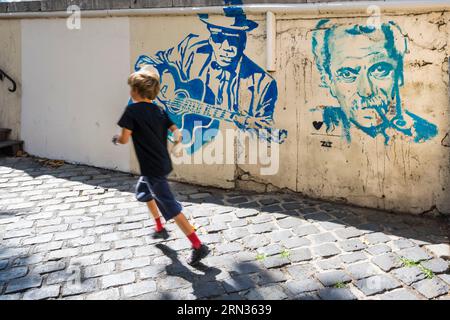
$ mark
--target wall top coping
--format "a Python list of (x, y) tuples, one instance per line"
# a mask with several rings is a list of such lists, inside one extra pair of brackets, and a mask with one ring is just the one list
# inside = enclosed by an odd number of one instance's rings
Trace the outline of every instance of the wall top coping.
[[(162, 9), (168, 9), (179, 10), (184, 8), (189, 9), (193, 12), (205, 10), (208, 7), (220, 7), (231, 0), (120, 0), (35, 0), (29, 1), (0, 2), (0, 18), (8, 17), (8, 15), (14, 16), (20, 13), (27, 13), (66, 12), (69, 7), (76, 4), (82, 11), (109, 10), (117, 11), (120, 10), (133, 10), (137, 11), (147, 9), (154, 9), (161, 12)], [(426, 9), (427, 7), (442, 10), (446, 10), (450, 9), (450, 0), (430, 0), (426, 1), (408, 0), (373, 0), (369, 1), (355, 0), (282, 0), (243, 0), (242, 3), (245, 7), (249, 7), (259, 8), (261, 12), (268, 9), (263, 8), (278, 7), (278, 11), (282, 11), (282, 7), (295, 7), (300, 11), (304, 8), (309, 10), (323, 8), (329, 11), (355, 7), (361, 8), (365, 6), (375, 5), (393, 9), (398, 8)]]

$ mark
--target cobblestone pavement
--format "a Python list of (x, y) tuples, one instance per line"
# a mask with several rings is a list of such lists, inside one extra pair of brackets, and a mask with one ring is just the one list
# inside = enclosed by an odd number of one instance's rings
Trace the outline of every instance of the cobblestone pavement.
[(152, 239), (152, 222), (144, 204), (136, 202), (132, 193), (137, 178), (130, 175), (89, 167), (66, 164), (56, 169), (43, 166), (31, 158), (0, 158), (0, 299), (450, 299), (450, 291), (448, 220), (393, 214), (339, 205), (303, 198), (295, 194), (260, 194), (222, 190), (172, 183), (173, 188), (185, 207), (185, 212), (195, 223), (203, 240), (212, 248), (212, 254), (195, 270), (184, 262), (190, 251), (188, 242), (171, 222), (167, 227), (171, 235), (167, 241)]

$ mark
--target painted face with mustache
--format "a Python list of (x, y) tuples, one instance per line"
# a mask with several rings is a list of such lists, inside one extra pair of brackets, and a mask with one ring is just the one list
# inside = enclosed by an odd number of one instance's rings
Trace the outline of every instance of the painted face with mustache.
[(398, 89), (398, 80), (396, 75), (397, 61), (390, 57), (385, 46), (384, 34), (380, 31), (376, 31), (370, 34), (350, 35), (337, 29), (329, 48), (330, 54), (330, 87), (332, 95), (337, 99), (350, 121), (362, 128), (374, 128), (384, 124), (395, 115), (395, 108)]

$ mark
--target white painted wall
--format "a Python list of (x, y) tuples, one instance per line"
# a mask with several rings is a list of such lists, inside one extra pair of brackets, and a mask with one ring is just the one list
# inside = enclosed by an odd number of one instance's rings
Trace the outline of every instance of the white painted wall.
[(80, 30), (68, 30), (65, 19), (46, 19), (22, 20), (22, 70), (23, 88), (22, 111), (22, 137), (25, 142), (25, 150), (33, 155), (59, 159), (126, 171), (130, 169), (130, 153), (129, 146), (115, 147), (111, 142), (111, 138), (118, 130), (116, 124), (127, 102), (128, 96), (127, 77), (130, 71), (129, 24), (128, 18), (82, 19)]

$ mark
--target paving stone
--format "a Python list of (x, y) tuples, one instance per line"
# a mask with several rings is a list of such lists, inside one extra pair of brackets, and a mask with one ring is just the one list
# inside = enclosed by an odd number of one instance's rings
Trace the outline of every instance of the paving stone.
[(245, 293), (245, 298), (249, 300), (284, 300), (288, 298), (288, 297), (281, 287), (278, 285), (272, 285), (267, 287), (257, 288), (251, 289), (246, 295)]
[(70, 264), (73, 265), (79, 265), (83, 266), (94, 265), (99, 264), (101, 260), (101, 254), (97, 253), (95, 254), (93, 254), (85, 256), (77, 256), (70, 259)]
[(120, 298), (120, 293), (118, 288), (111, 288), (109, 289), (100, 291), (90, 294), (86, 296), (86, 300), (119, 300)]
[(87, 293), (92, 292), (98, 289), (97, 280), (98, 279), (87, 279), (89, 280), (84, 280), (80, 282), (74, 281), (72, 281), (63, 285), (62, 291), (62, 295), (63, 297), (67, 296), (84, 294)]
[(418, 247), (412, 247), (414, 248), (409, 248), (398, 251), (397, 254), (402, 257), (406, 259), (410, 260), (414, 262), (417, 262), (430, 259), (431, 257), (426, 251)]
[(368, 247), (366, 250), (368, 252), (372, 255), (376, 256), (385, 253), (390, 252), (392, 251), (390, 247), (388, 245), (384, 244), (379, 244), (377, 245)]
[(312, 300), (320, 300), (320, 298), (317, 293), (318, 292), (306, 292), (308, 293), (303, 293), (298, 295), (294, 297), (294, 300), (303, 300), (307, 301)]
[(334, 256), (334, 257), (326, 259), (322, 259), (316, 262), (316, 264), (319, 268), (323, 270), (327, 270), (342, 269), (343, 267), (342, 261), (341, 260), (338, 256)]
[(60, 271), (52, 272), (48, 274), (46, 282), (47, 285), (59, 284), (62, 283), (69, 281), (76, 280), (78, 275), (75, 271), (76, 270), (62, 270)]
[(233, 243), (218, 244), (215, 249), (217, 254), (219, 254), (219, 255), (228, 253), (242, 251), (243, 249), (241, 244), (235, 242)]
[(61, 261), (57, 261), (53, 262), (49, 262), (37, 265), (32, 269), (32, 272), (36, 274), (43, 274), (52, 272), (62, 270), (65, 268), (65, 263)]
[(304, 293), (318, 290), (324, 287), (316, 280), (312, 279), (306, 279), (304, 280), (294, 280), (286, 282), (286, 285), (291, 294), (296, 296)]
[(432, 278), (434, 279), (425, 279), (418, 282), (413, 285), (413, 286), (418, 292), (424, 296), (429, 299), (435, 298), (441, 295), (447, 294), (449, 292), (450, 288), (448, 285), (447, 285), (437, 277)]
[(83, 246), (82, 251), (83, 254), (88, 254), (96, 252), (111, 250), (111, 244), (109, 243), (103, 243), (99, 242), (89, 245)]
[(333, 271), (328, 271), (322, 272), (316, 275), (317, 279), (325, 286), (327, 287), (332, 286), (338, 283), (344, 283), (349, 282), (351, 281), (351, 277), (343, 271), (339, 270), (331, 270)]
[(289, 260), (294, 263), (311, 260), (312, 259), (312, 255), (310, 250), (307, 248), (300, 248), (296, 249), (293, 249), (289, 251)]
[(439, 258), (443, 258), (449, 260), (450, 258), (450, 244), (442, 243), (443, 244), (438, 244), (426, 245), (425, 248)]
[(150, 265), (151, 261), (150, 257), (139, 257), (141, 258), (129, 259), (125, 260), (120, 262), (120, 268), (121, 270), (125, 270), (134, 269), (147, 266)]
[(103, 253), (103, 258), (104, 262), (119, 260), (128, 259), (132, 257), (132, 253), (131, 249), (127, 249), (122, 249), (110, 251)]
[(253, 251), (243, 251), (235, 254), (234, 255), (235, 260), (240, 263), (244, 262), (255, 261), (257, 260), (257, 253)]
[(325, 288), (320, 290), (319, 290), (318, 294), (321, 299), (326, 300), (356, 300), (357, 298), (349, 289), (345, 288)]
[(333, 236), (330, 232), (326, 232), (326, 233), (317, 234), (315, 235), (311, 235), (310, 238), (314, 244), (316, 244), (331, 243), (337, 241), (336, 237)]
[(237, 292), (249, 289), (255, 287), (255, 284), (251, 278), (246, 275), (242, 276), (237, 276), (226, 279), (223, 281), (223, 285), (226, 292), (229, 293)]
[(344, 254), (339, 256), (342, 261), (347, 264), (349, 264), (367, 259), (367, 255), (360, 251), (351, 253), (348, 254)]
[(0, 273), (0, 281), (7, 281), (25, 276), (27, 274), (28, 270), (28, 268), (26, 267), (16, 267), (14, 268), (8, 269), (1, 272)]
[(291, 237), (293, 238), (289, 238), (282, 241), (282, 245), (287, 248), (289, 249), (301, 247), (305, 246), (309, 246), (311, 243), (311, 241), (306, 238), (302, 237)]
[(393, 269), (401, 267), (403, 263), (397, 255), (393, 253), (386, 253), (388, 254), (384, 254), (374, 257), (371, 261), (383, 270), (383, 271), (388, 272)]
[(38, 289), (34, 289), (26, 291), (23, 297), (24, 300), (40, 300), (58, 297), (60, 292), (60, 286), (58, 285), (54, 285), (50, 286), (46, 286)]
[(443, 275), (439, 275), (439, 278), (445, 282), (449, 285), (450, 285), (450, 274), (441, 274)]
[[(146, 237), (145, 239), (148, 245), (138, 247), (134, 248), (135, 256), (144, 256), (155, 255), (162, 254), (160, 250), (153, 245), (156, 243), (161, 242), (161, 239), (153, 239), (153, 237)], [(203, 241), (204, 237), (202, 237)]]
[(101, 278), (102, 288), (103, 289), (107, 289), (107, 288), (131, 283), (135, 281), (135, 273), (132, 271), (127, 271), (123, 272), (114, 274), (106, 275)]
[(13, 293), (23, 291), (31, 288), (35, 288), (41, 286), (42, 282), (42, 277), (39, 275), (28, 275), (28, 276), (12, 280), (8, 283), (5, 293)]
[(67, 248), (69, 249), (64, 249), (52, 251), (49, 254), (49, 260), (58, 260), (62, 258), (72, 257), (76, 256), (79, 252), (80, 251), (79, 248)]
[(208, 234), (206, 235), (201, 235), (201, 239), (203, 243), (208, 244), (219, 243), (223, 242), (223, 240), (220, 234)]
[(407, 239), (398, 239), (392, 241), (392, 246), (395, 250), (399, 250), (407, 248), (414, 247), (415, 245), (415, 243)]
[(282, 246), (278, 244), (274, 244), (266, 246), (257, 249), (257, 252), (264, 255), (269, 256), (280, 254), (284, 250)]
[(104, 263), (85, 267), (83, 272), (83, 276), (86, 278), (92, 278), (111, 274), (114, 270), (115, 272), (115, 263), (113, 262), (107, 262), (109, 263)]
[(441, 273), (446, 272), (449, 268), (449, 263), (446, 261), (440, 258), (437, 258), (422, 262), (421, 265), (426, 268), (430, 270), (435, 273)]
[(287, 277), (281, 270), (277, 269), (272, 269), (270, 270), (260, 271), (257, 276), (257, 281), (258, 285), (263, 286), (269, 284), (283, 282), (287, 281)]
[(153, 266), (148, 266), (139, 270), (139, 275), (141, 279), (154, 278), (158, 276), (165, 271), (165, 266), (161, 265), (151, 265)]
[(400, 282), (389, 276), (385, 275), (376, 275), (368, 278), (363, 279), (356, 282), (356, 286), (367, 296), (373, 295), (379, 293), (389, 290), (397, 288), (401, 286)]
[(244, 237), (250, 234), (247, 228), (233, 228), (235, 229), (231, 229), (224, 231), (224, 237), (229, 241), (234, 241)]
[(225, 290), (221, 283), (214, 281), (207, 281), (202, 283), (202, 285), (196, 286), (194, 294), (196, 298), (196, 299), (200, 299), (204, 298), (211, 299), (214, 297), (222, 295), (225, 293)]
[(284, 219), (282, 219), (277, 222), (280, 227), (284, 229), (289, 229), (305, 224), (304, 220), (300, 219), (302, 218), (294, 217), (288, 217)]
[(313, 247), (312, 249), (315, 255), (321, 257), (328, 257), (336, 255), (342, 252), (337, 248), (338, 247), (334, 244), (330, 243), (326, 243), (321, 245)]
[(366, 240), (369, 244), (374, 244), (385, 243), (391, 240), (390, 237), (385, 234), (381, 232), (378, 232), (374, 233), (368, 234), (364, 236)]
[(363, 250), (363, 249), (367, 248), (367, 245), (357, 239), (351, 239), (347, 240), (339, 241), (338, 244), (343, 250), (347, 252)]
[(271, 239), (275, 242), (280, 242), (286, 241), (292, 237), (295, 239), (299, 237), (293, 237), (293, 233), (291, 231), (287, 230), (276, 230), (267, 234), (266, 236)]
[(268, 245), (270, 242), (268, 238), (263, 235), (250, 235), (246, 237), (241, 240), (246, 248), (254, 250), (261, 247)]
[(377, 297), (381, 300), (419, 300), (420, 298), (409, 290), (404, 288), (400, 288), (402, 289), (398, 289), (382, 294)]
[(2, 270), (6, 268), (8, 264), (8, 260), (1, 260), (0, 263), (0, 270)]
[(128, 285), (122, 287), (123, 293), (125, 297), (131, 297), (148, 293), (153, 292), (155, 292), (157, 288), (156, 283), (155, 281), (149, 280), (145, 280), (147, 281), (142, 281)]
[(221, 223), (219, 224), (211, 224), (205, 227), (206, 231), (209, 233), (216, 233), (221, 231), (229, 229), (225, 223)]
[(276, 268), (281, 267), (290, 263), (289, 259), (285, 257), (280, 256), (276, 255), (278, 256), (272, 256), (266, 257), (263, 261), (264, 266), (269, 269), (270, 268)]
[(342, 228), (334, 231), (334, 232), (339, 238), (344, 239), (348, 239), (358, 237), (362, 235), (363, 233), (362, 231), (356, 228), (352, 227), (348, 227), (346, 228)]
[(270, 223), (265, 223), (253, 225), (249, 225), (251, 226), (249, 228), (251, 233), (257, 234), (266, 233), (277, 229), (277, 228), (274, 223), (268, 222)]
[(88, 245), (94, 244), (96, 240), (94, 236), (89, 236), (87, 237), (82, 237), (68, 240), (66, 244), (67, 247), (83, 247), (83, 248)]
[(376, 275), (380, 272), (376, 269), (374, 265), (368, 262), (361, 262), (363, 263), (358, 263), (349, 265), (346, 267), (347, 271), (353, 278), (357, 280), (365, 278)]
[(294, 233), (299, 236), (305, 236), (319, 233), (320, 231), (315, 226), (311, 225), (304, 225), (296, 227), (293, 230)]
[(336, 230), (341, 229), (344, 225), (341, 223), (330, 221), (318, 221), (317, 223), (323, 228), (328, 231)]
[(243, 227), (248, 225), (248, 223), (245, 219), (241, 219), (239, 220), (235, 220), (229, 223), (230, 228), (236, 228)]
[(425, 275), (418, 267), (414, 266), (412, 267), (403, 267), (392, 271), (392, 275), (406, 284), (409, 285), (425, 278)]
[(158, 277), (157, 282), (158, 286), (158, 290), (161, 291), (177, 290), (185, 288), (189, 288), (192, 286), (191, 282), (177, 276), (169, 276), (162, 278)]
[(132, 239), (119, 240), (114, 242), (114, 245), (115, 249), (127, 248), (128, 247), (142, 246), (144, 243), (143, 239), (137, 238), (130, 238)]
[(239, 209), (235, 211), (236, 216), (239, 218), (245, 218), (254, 216), (258, 215), (259, 212), (255, 209)]

